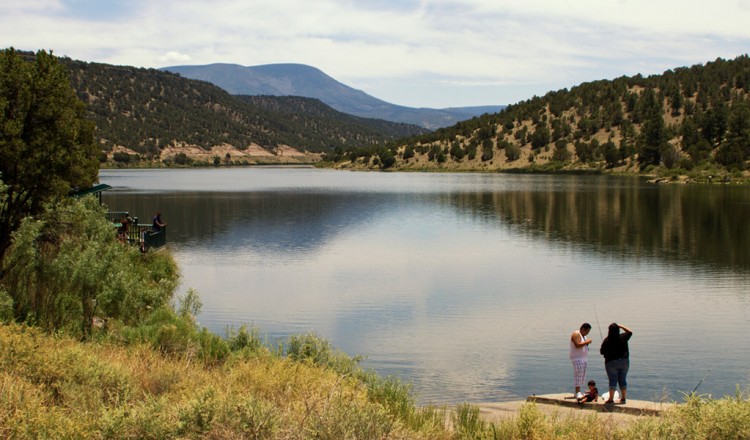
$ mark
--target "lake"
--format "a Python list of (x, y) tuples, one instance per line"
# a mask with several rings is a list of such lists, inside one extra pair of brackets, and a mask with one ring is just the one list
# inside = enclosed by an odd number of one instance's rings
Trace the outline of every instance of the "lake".
[(598, 348), (610, 322), (616, 321), (633, 329), (628, 397), (635, 399), (680, 399), (699, 385), (697, 392), (718, 397), (748, 389), (750, 377), (750, 273), (750, 187), (654, 185), (637, 178), (602, 176), (559, 176), (487, 174), (353, 172), (299, 168), (244, 168), (137, 170), (101, 170), (100, 181), (115, 187), (103, 195), (111, 211), (128, 211), (147, 224), (158, 209), (168, 224), (168, 246), (182, 270), (181, 294), (194, 287), (204, 301), (199, 323), (222, 336), (228, 328), (255, 325), (270, 342), (307, 331), (316, 333), (350, 355), (363, 355), (363, 366), (384, 375), (394, 375), (412, 384), (419, 403), (481, 402), (515, 400), (533, 394), (572, 391), (572, 368), (568, 359), (568, 336), (585, 321), (592, 324), (588, 377), (606, 390), (606, 375)]

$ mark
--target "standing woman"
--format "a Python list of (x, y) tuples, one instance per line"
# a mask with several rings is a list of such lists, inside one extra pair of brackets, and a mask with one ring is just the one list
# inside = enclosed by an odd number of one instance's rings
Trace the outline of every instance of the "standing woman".
[[(603, 341), (599, 352), (604, 356), (605, 362), (605, 368), (609, 382), (609, 399), (604, 403), (613, 403), (615, 389), (619, 385), (621, 396), (619, 403), (626, 404), (627, 384), (626, 378), (629, 368), (629, 351), (628, 342), (632, 335), (632, 331), (625, 326), (612, 323), (608, 329), (608, 335)], [(624, 333), (620, 333), (621, 328)]]

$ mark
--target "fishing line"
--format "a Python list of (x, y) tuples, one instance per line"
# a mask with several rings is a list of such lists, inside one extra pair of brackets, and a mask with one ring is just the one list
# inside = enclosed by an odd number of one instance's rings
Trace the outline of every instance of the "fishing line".
[(598, 328), (599, 329), (600, 337), (603, 341), (603, 336), (597, 312), (595, 305), (593, 307), (595, 314), (596, 319)]
[(708, 369), (704, 375), (692, 391), (693, 395), (699, 387), (712, 371), (719, 361), (721, 361), (725, 358), (728, 353), (728, 349), (726, 347), (720, 357), (715, 358)]

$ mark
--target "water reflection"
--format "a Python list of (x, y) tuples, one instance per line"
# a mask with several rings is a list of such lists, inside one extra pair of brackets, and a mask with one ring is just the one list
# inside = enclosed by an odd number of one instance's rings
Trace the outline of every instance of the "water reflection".
[(198, 247), (209, 242), (213, 248), (226, 251), (239, 246), (279, 256), (285, 253), (315, 252), (336, 234), (348, 231), (379, 216), (385, 215), (396, 205), (404, 203), (414, 204), (447, 205), (477, 220), (552, 242), (585, 245), (588, 250), (619, 258), (655, 258), (686, 262), (690, 264), (743, 269), (750, 269), (750, 228), (746, 225), (750, 214), (750, 196), (746, 187), (714, 187), (671, 185), (655, 186), (636, 179), (610, 179), (573, 176), (567, 179), (544, 177), (529, 190), (405, 194), (366, 192), (351, 193), (331, 192), (178, 192), (145, 197), (141, 194), (109, 193), (105, 198), (113, 210), (126, 209), (143, 214), (141, 218), (147, 220), (158, 208), (170, 215), (170, 239), (177, 243)]
[[(538, 188), (533, 191), (507, 191), (477, 194), (458, 194), (455, 205), (489, 221), (513, 225), (521, 231), (549, 241), (585, 244), (588, 250), (619, 257), (641, 258), (654, 257), (710, 266), (748, 268), (750, 264), (750, 228), (746, 225), (750, 214), (750, 190), (742, 187), (715, 187), (672, 185), (656, 186), (634, 179), (621, 186), (606, 183), (606, 178), (591, 179), (574, 177), (561, 188), (560, 182), (549, 182), (549, 188)], [(589, 185), (575, 185), (581, 178)]]
[[(748, 232), (743, 221), (750, 213), (750, 194), (746, 188), (718, 187), (651, 186), (636, 179), (465, 174), (336, 173), (315, 170), (230, 170), (186, 172), (102, 172), (102, 181), (121, 189), (104, 195), (113, 210), (128, 209), (146, 219), (159, 208), (169, 224), (170, 246), (183, 271), (184, 287), (197, 287), (205, 305), (199, 321), (218, 333), (228, 326), (253, 322), (274, 338), (312, 329), (349, 353), (366, 355), (366, 365), (413, 382), (421, 401), (449, 402), (502, 400), (567, 389), (570, 381), (566, 338), (583, 321), (594, 322), (594, 306), (603, 326), (616, 319), (634, 328), (632, 398), (652, 398), (663, 391), (678, 399), (680, 390), (691, 390), (710, 367), (714, 371), (702, 385), (702, 392), (733, 393), (735, 384), (747, 385), (749, 370), (741, 354), (750, 349), (750, 341), (727, 337), (750, 330)], [(600, 382), (606, 380), (597, 355), (592, 354), (591, 375)]]

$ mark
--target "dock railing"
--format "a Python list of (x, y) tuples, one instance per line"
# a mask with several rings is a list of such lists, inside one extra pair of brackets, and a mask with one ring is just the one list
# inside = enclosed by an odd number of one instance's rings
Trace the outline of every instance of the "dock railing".
[[(166, 226), (162, 227), (159, 231), (154, 231), (152, 224), (139, 224), (137, 217), (130, 219), (127, 231), (125, 235), (128, 243), (139, 245), (143, 251), (151, 248), (156, 249), (166, 245)], [(121, 225), (121, 219), (127, 218), (127, 212), (112, 212), (107, 215), (108, 219), (113, 218), (113, 223), (118, 229)]]
[(148, 225), (150, 229), (144, 233), (144, 241), (145, 249), (154, 248), (154, 249), (159, 248), (166, 245), (166, 226), (162, 227), (159, 231), (153, 231), (152, 225)]
[(110, 221), (114, 223), (119, 223), (121, 222), (123, 218), (129, 218), (129, 212), (125, 211), (111, 211), (106, 213), (106, 217), (108, 221)]

